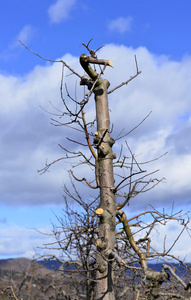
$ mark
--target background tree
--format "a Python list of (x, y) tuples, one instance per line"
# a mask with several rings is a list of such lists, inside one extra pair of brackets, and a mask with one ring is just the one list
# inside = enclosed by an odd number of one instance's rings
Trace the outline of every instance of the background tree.
[[(69, 149), (59, 145), (65, 152), (64, 156), (46, 165), (40, 172), (46, 172), (51, 165), (61, 160), (71, 160), (72, 167), (69, 171), (72, 180), (83, 183), (98, 193), (94, 198), (83, 200), (76, 186), (72, 183), (74, 194), (69, 187), (65, 187), (65, 201), (66, 207), (65, 211), (66, 221), (59, 217), (60, 226), (53, 229), (58, 244), (63, 253), (62, 264), (66, 262), (73, 265), (74, 269), (70, 275), (74, 278), (74, 273), (81, 273), (86, 281), (86, 299), (113, 299), (122, 297), (130, 290), (134, 290), (137, 298), (155, 299), (161, 297), (182, 298), (182, 294), (162, 292), (162, 284), (172, 278), (177, 280), (184, 290), (188, 290), (190, 285), (183, 282), (181, 278), (177, 276), (171, 267), (165, 264), (162, 267), (161, 271), (151, 270), (148, 266), (148, 261), (164, 256), (174, 258), (170, 253), (171, 248), (160, 253), (151, 247), (151, 234), (157, 223), (164, 224), (169, 220), (181, 221), (185, 230), (187, 223), (179, 212), (170, 214), (161, 213), (153, 208), (149, 211), (145, 211), (137, 215), (127, 219), (124, 209), (132, 198), (151, 189), (161, 181), (153, 176), (158, 170), (148, 173), (143, 168), (147, 162), (138, 162), (136, 157), (131, 150), (127, 142), (125, 142), (126, 148), (122, 147), (117, 155), (112, 150), (115, 141), (126, 137), (129, 132), (116, 138), (111, 137), (112, 130), (110, 123), (108, 101), (108, 95), (127, 84), (141, 73), (138, 69), (137, 61), (135, 56), (136, 74), (126, 81), (110, 90), (108, 80), (102, 78), (106, 67), (112, 67), (112, 61), (97, 58), (96, 51), (91, 50), (88, 45), (83, 44), (88, 51), (88, 55), (84, 54), (80, 55), (80, 63), (86, 74), (82, 76), (73, 70), (62, 60), (56, 62), (62, 62), (61, 96), (64, 107), (64, 111), (57, 111), (58, 119), (52, 118), (54, 126), (66, 126), (79, 133), (77, 139), (71, 136), (67, 138), (70, 142), (75, 143), (80, 150)], [(72, 97), (66, 85), (66, 97), (64, 97), (63, 84), (65, 68), (80, 79), (80, 85), (85, 86), (83, 98), (79, 101), (76, 95)], [(90, 102), (92, 94), (94, 95), (96, 110), (96, 118), (87, 120), (85, 111)], [(77, 174), (77, 168), (88, 167), (94, 171), (94, 178), (89, 178), (89, 170), (81, 179)], [(78, 212), (72, 209), (68, 199), (72, 199), (81, 206), (82, 211)], [(78, 284), (75, 291), (79, 297), (83, 297), (83, 292)], [(150, 223), (143, 222), (146, 215), (150, 215)], [(81, 140), (81, 134), (86, 137), (86, 145)], [(132, 284), (123, 284), (127, 279)], [(82, 146), (85, 150), (81, 151)]]

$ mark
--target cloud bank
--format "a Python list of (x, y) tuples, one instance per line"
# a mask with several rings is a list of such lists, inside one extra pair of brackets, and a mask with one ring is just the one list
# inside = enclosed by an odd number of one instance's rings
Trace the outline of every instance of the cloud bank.
[[(99, 57), (112, 60), (115, 68), (107, 68), (104, 77), (109, 79), (112, 88), (129, 78), (137, 72), (134, 60), (134, 54), (137, 58), (139, 67), (142, 72), (134, 81), (109, 95), (109, 101), (111, 121), (115, 126), (111, 136), (116, 137), (124, 127), (124, 133), (129, 131), (133, 128), (152, 110), (152, 114), (143, 124), (130, 134), (126, 138), (131, 149), (137, 156), (137, 160), (141, 162), (155, 158), (168, 151), (168, 155), (144, 167), (149, 171), (160, 169), (157, 175), (158, 178), (166, 177), (165, 181), (154, 189), (138, 198), (133, 199), (128, 209), (129, 213), (131, 209), (139, 211), (150, 204), (160, 209), (164, 207), (171, 208), (173, 201), (176, 209), (189, 209), (191, 190), (190, 184), (191, 172), (191, 149), (189, 145), (191, 124), (190, 91), (191, 87), (189, 77), (191, 65), (191, 57), (185, 57), (179, 62), (173, 61), (165, 56), (155, 56), (143, 47), (134, 49), (123, 46), (110, 44), (101, 49), (98, 54)], [(56, 205), (63, 203), (62, 192), (62, 187), (69, 182), (67, 171), (71, 166), (62, 161), (51, 168), (49, 172), (41, 176), (36, 172), (43, 167), (46, 160), (51, 161), (64, 155), (62, 149), (58, 148), (58, 143), (73, 150), (77, 147), (66, 140), (67, 136), (75, 140), (76, 132), (71, 132), (65, 127), (55, 127), (50, 124), (50, 118), (54, 117), (43, 110), (52, 111), (56, 114), (60, 113), (53, 107), (57, 107), (61, 112), (64, 108), (60, 96), (61, 64), (46, 64), (42, 66), (37, 66), (24, 77), (0, 75), (0, 96), (1, 100), (0, 123), (0, 153), (1, 157), (0, 166), (0, 203), (14, 208), (20, 206)], [(31, 239), (36, 240), (34, 244), (39, 245), (38, 237), (31, 237), (31, 233), (20, 227), (13, 230), (5, 229), (3, 221), (6, 216), (1, 216), (3, 247), (0, 251), (3, 256), (6, 244), (15, 241), (10, 232), (26, 233), (22, 246), (15, 253), (28, 257), (32, 255), (30, 249), (26, 247), (26, 243), (30, 244)], [(78, 101), (83, 98), (83, 89), (76, 80), (75, 76), (69, 76), (65, 78), (70, 94), (75, 96), (75, 87), (77, 86)], [(62, 57), (69, 65), (79, 73), (83, 74), (78, 58), (68, 54)], [(88, 103), (86, 115), (89, 120), (95, 116), (94, 98)], [(117, 142), (112, 149), (119, 155), (122, 140)], [(84, 191), (88, 194), (92, 193), (82, 185), (79, 189), (80, 193)], [(89, 176), (86, 170), (81, 167), (79, 175), (83, 177), (85, 172)], [(183, 255), (179, 246), (176, 255)]]
[[(111, 94), (109, 98), (109, 102), (111, 113), (111, 121), (114, 125), (113, 137), (117, 136), (122, 128), (126, 133), (134, 127), (152, 110), (151, 116), (135, 131), (126, 138), (133, 152), (137, 154), (140, 161), (153, 159), (168, 151), (168, 155), (152, 164), (152, 169), (160, 168), (159, 177), (166, 177), (166, 182), (157, 187), (154, 193), (150, 192), (146, 201), (162, 205), (168, 200), (170, 204), (174, 199), (178, 205), (187, 205), (191, 191), (189, 180), (191, 173), (189, 166), (191, 159), (191, 151), (189, 145), (189, 138), (191, 124), (190, 109), (190, 88), (189, 75), (191, 64), (191, 57), (186, 57), (180, 62), (171, 61), (166, 57), (156, 57), (143, 48), (133, 49), (122, 46), (108, 45), (100, 51), (99, 56), (104, 58), (113, 60), (114, 68), (106, 70), (105, 77), (109, 79), (112, 88), (136, 73), (134, 54), (137, 56), (139, 67), (143, 71), (134, 81)], [(65, 138), (69, 133), (71, 138), (75, 138), (75, 132), (68, 133), (66, 127), (55, 127), (50, 125), (50, 115), (44, 112), (39, 106), (47, 110), (55, 112), (49, 101), (62, 110), (63, 108), (59, 93), (61, 73), (61, 65), (57, 64), (47, 65), (43, 67), (37, 66), (24, 78), (0, 75), (1, 118), (0, 124), (3, 129), (0, 133), (1, 139), (1, 156), (0, 183), (1, 193), (0, 202), (12, 205), (24, 204), (33, 205), (39, 203), (59, 203), (62, 198), (59, 194), (63, 184), (68, 182), (67, 175), (64, 169), (68, 168), (62, 162), (52, 168), (50, 172), (41, 176), (35, 171), (41, 168), (47, 159), (51, 161), (63, 155), (62, 150), (58, 147), (58, 143), (66, 146), (70, 144)], [(79, 72), (83, 73), (79, 65), (78, 58), (67, 55), (61, 58)], [(76, 80), (74, 76), (67, 77), (68, 88), (71, 93), (75, 90)], [(93, 98), (88, 107), (87, 116), (95, 116)], [(119, 153), (121, 144), (119, 141), (114, 147), (114, 152)], [(83, 92), (80, 86), (78, 86), (79, 100)]]
[(1, 257), (6, 258), (14, 258), (23, 257), (31, 259), (35, 258), (37, 255), (37, 253), (43, 253), (43, 251), (36, 247), (42, 247), (46, 244), (53, 242), (53, 237), (49, 235), (51, 230), (48, 228), (38, 228), (38, 231), (31, 229), (26, 228), (22, 226), (12, 225), (8, 226), (1, 226), (0, 232), (1, 236), (1, 240), (0, 251)]

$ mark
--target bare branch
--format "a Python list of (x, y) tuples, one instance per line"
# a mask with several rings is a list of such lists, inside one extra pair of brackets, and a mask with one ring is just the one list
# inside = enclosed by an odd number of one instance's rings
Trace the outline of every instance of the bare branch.
[(86, 179), (86, 178), (79, 179), (75, 176), (71, 170), (70, 171), (74, 179), (79, 182), (85, 181), (88, 186), (93, 189), (97, 189), (99, 187), (97, 186), (92, 186)]
[(126, 85), (131, 81), (137, 77), (141, 72), (142, 71), (138, 71), (138, 66), (136, 57), (135, 55), (135, 60), (137, 73), (133, 76), (129, 77), (131, 78), (127, 80), (128, 81), (123, 82), (119, 85), (112, 89), (113, 90), (108, 91), (108, 95), (109, 94), (113, 92), (119, 88), (120, 88), (124, 85)]
[(148, 115), (137, 125), (135, 127), (125, 134), (115, 139), (116, 141), (122, 138), (123, 138), (128, 135), (136, 129), (149, 117), (152, 112), (151, 110)]
[(80, 78), (82, 78), (81, 76), (70, 67), (62, 60), (53, 60), (45, 58), (36, 53), (29, 48), (23, 43), (19, 40), (19, 41), (24, 47), (35, 55), (42, 59), (46, 61), (58, 63), (56, 62), (60, 62), (65, 66), (74, 74)]

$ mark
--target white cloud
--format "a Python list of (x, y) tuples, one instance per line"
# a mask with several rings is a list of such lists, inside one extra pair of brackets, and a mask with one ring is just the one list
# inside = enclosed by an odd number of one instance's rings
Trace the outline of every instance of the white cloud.
[(36, 29), (33, 26), (29, 25), (25, 25), (20, 31), (14, 40), (15, 40), (10, 46), (10, 48), (11, 50), (16, 47), (20, 46), (19, 40), (23, 42), (25, 44), (29, 44), (32, 40), (34, 37), (36, 33)]
[(55, 4), (51, 5), (48, 10), (48, 12), (50, 19), (52, 23), (59, 23), (64, 20), (68, 18), (70, 14), (70, 13), (74, 7), (76, 0), (69, 0), (71, 1), (65, 0), (57, 0)]
[[(21, 48), (21, 43), (20, 45), (19, 40), (23, 42), (25, 44), (29, 45), (33, 38), (34, 38), (37, 31), (36, 28), (30, 25), (25, 25), (20, 31), (18, 34), (9, 45), (8, 47), (1, 52), (0, 53), (0, 59), (7, 60), (11, 59), (16, 58), (18, 53), (19, 47)], [(18, 51), (15, 51), (16, 50)]]
[[(57, 106), (62, 108), (59, 91), (60, 85), (61, 65), (58, 64), (42, 67), (37, 66), (28, 76), (21, 78), (0, 75), (0, 81), (1, 85), (0, 92), (1, 103), (0, 122), (0, 126), (4, 129), (0, 132), (1, 142), (0, 152), (2, 156), (0, 176), (0, 186), (1, 194), (0, 201), (9, 204), (17, 205), (26, 203), (35, 205), (39, 205), (39, 201), (45, 204), (48, 201), (57, 203), (63, 200), (61, 193), (63, 184), (68, 181), (62, 162), (53, 168), (54, 172), (48, 172), (45, 176), (41, 176), (37, 173), (37, 169), (43, 168), (47, 158), (49, 162), (63, 155), (63, 151), (58, 147), (58, 143), (63, 144), (63, 129), (54, 127), (50, 123), (50, 115), (43, 111), (39, 106), (40, 105), (50, 111), (56, 112), (49, 102), (50, 100)], [(67, 55), (64, 59), (68, 60), (70, 65), (77, 64), (78, 59)], [(74, 84), (69, 82), (68, 87), (72, 91), (71, 85)], [(7, 184), (11, 179), (11, 183), (8, 188)], [(51, 139), (48, 137), (51, 131)]]
[(30, 26), (31, 25), (28, 25), (24, 26), (22, 30), (19, 33), (17, 38), (19, 39), (17, 40), (21, 40), (24, 43), (29, 43), (33, 37), (35, 33), (35, 31), (34, 27)]
[(133, 18), (131, 17), (126, 17), (128, 18), (123, 17), (119, 17), (119, 18), (113, 20), (108, 23), (108, 29), (111, 31), (115, 31), (120, 33), (121, 34), (125, 33), (126, 32), (131, 30)]
[(43, 247), (43, 245), (54, 241), (53, 236), (49, 235), (51, 230), (48, 228), (38, 228), (38, 232), (34, 229), (28, 229), (22, 226), (11, 225), (9, 226), (1, 226), (0, 231), (1, 238), (0, 251), (0, 257), (5, 259), (6, 258), (12, 258), (23, 257), (31, 259), (36, 258), (36, 254), (40, 252), (43, 253), (43, 250), (39, 250), (38, 247)]

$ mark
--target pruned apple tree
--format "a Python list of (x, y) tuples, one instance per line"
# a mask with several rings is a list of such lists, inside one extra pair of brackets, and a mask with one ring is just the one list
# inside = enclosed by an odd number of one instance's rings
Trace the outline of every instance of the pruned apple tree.
[[(97, 51), (91, 50), (89, 41), (87, 45), (83, 43), (86, 53), (81, 55), (79, 60), (83, 75), (81, 75), (74, 70), (63, 60), (56, 61), (62, 63), (62, 72), (60, 90), (64, 110), (57, 110), (58, 118), (52, 117), (52, 123), (56, 126), (64, 126), (78, 133), (67, 137), (71, 144), (70, 148), (59, 145), (63, 152), (63, 156), (45, 165), (39, 172), (46, 172), (53, 164), (66, 160), (71, 162), (68, 172), (71, 180), (71, 186), (64, 186), (64, 204), (63, 215), (57, 217), (59, 225), (53, 227), (53, 233), (55, 237), (55, 243), (46, 245), (46, 249), (56, 248), (60, 250), (60, 256), (52, 255), (47, 255), (48, 259), (55, 258), (61, 262), (65, 271), (63, 276), (68, 276), (73, 284), (69, 296), (75, 295), (76, 299), (112, 300), (117, 299), (187, 299), (187, 292), (190, 287), (190, 280), (186, 281), (178, 276), (172, 267), (168, 264), (163, 264), (160, 272), (149, 268), (148, 263), (155, 259), (163, 258), (176, 259), (170, 252), (175, 244), (169, 249), (159, 252), (152, 247), (151, 235), (157, 223), (165, 226), (169, 220), (176, 220), (181, 223), (183, 233), (188, 224), (186, 217), (179, 212), (168, 215), (163, 211), (162, 213), (152, 207), (147, 211), (127, 217), (128, 207), (131, 199), (153, 188), (163, 180), (155, 178), (157, 170), (148, 173), (144, 168), (144, 162), (139, 162), (131, 150), (127, 141), (129, 132), (135, 130), (148, 116), (143, 119), (136, 127), (117, 137), (112, 136), (113, 129), (110, 122), (109, 105), (109, 97), (111, 93), (117, 93), (118, 88), (123, 88), (140, 74), (136, 56), (135, 57), (135, 74), (120, 84), (110, 89), (110, 83), (104, 76), (105, 69), (110, 68), (113, 73), (111, 60), (97, 58)], [(76, 95), (74, 87), (74, 93), (68, 90), (68, 85), (64, 86), (65, 70), (69, 71), (71, 75), (76, 76), (83, 91), (83, 95), (80, 100)], [(87, 121), (86, 114), (86, 108), (91, 102), (92, 110), (95, 104), (95, 117)], [(87, 191), (83, 197), (78, 189), (78, 184), (86, 186), (92, 191), (90, 196)], [(119, 153), (114, 153), (115, 142), (120, 143), (123, 141)], [(78, 169), (85, 169), (83, 177), (79, 177)], [(149, 216), (149, 221), (144, 221), (145, 216)], [(55, 62), (55, 61), (41, 57), (48, 61)], [(177, 259), (179, 263), (184, 264)]]

